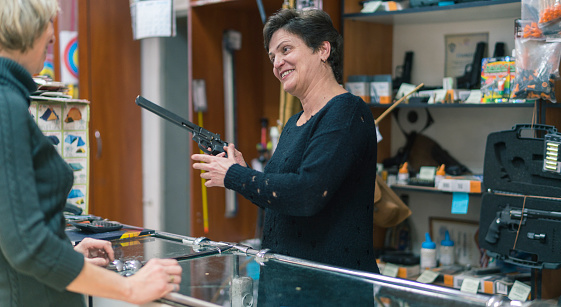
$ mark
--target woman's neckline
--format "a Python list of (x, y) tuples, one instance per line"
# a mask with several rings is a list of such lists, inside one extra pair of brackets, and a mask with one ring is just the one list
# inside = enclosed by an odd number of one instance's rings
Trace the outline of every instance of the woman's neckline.
[(348, 94), (350, 92), (343, 92), (345, 93), (338, 94), (332, 97), (320, 108), (313, 114), (307, 119), (304, 122), (300, 123), (301, 120), (305, 120), (301, 118), (304, 114), (304, 112), (302, 111), (296, 122), (296, 126), (299, 127), (301, 127), (305, 125), (309, 122), (310, 122), (312, 118), (327, 106), (337, 97)]

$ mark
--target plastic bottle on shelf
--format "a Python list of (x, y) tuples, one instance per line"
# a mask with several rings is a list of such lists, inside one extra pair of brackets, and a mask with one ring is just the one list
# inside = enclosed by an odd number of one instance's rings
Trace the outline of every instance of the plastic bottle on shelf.
[(449, 232), (447, 230), (445, 233), (445, 239), (441, 241), (440, 247), (439, 250), (439, 256), (440, 264), (441, 266), (452, 265), (455, 263), (455, 251), (454, 242), (450, 238)]
[(430, 236), (428, 232), (426, 233), (425, 234), (425, 242), (422, 243), (421, 253), (420, 254), (420, 262), (421, 270), (427, 269), (428, 268), (432, 268), (436, 267), (436, 244), (432, 241)]
[(439, 189), (439, 184), (445, 177), (445, 165), (443, 164), (437, 169), (435, 177), (435, 188)]
[(409, 174), (408, 168), (408, 164), (406, 161), (400, 168), (398, 173), (397, 184), (404, 185), (408, 184)]

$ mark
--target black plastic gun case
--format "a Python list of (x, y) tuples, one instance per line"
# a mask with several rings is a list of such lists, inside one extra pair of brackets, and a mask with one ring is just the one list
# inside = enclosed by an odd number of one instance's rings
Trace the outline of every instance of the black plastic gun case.
[(556, 269), (561, 267), (561, 166), (559, 150), (561, 146), (561, 136), (555, 127), (546, 125), (526, 125), (515, 125), (512, 130), (495, 132), (488, 135), (485, 152), (483, 181), (484, 191), (482, 198), (480, 217), (479, 244), (481, 248), (486, 249), (488, 255), (517, 265), (540, 269)]

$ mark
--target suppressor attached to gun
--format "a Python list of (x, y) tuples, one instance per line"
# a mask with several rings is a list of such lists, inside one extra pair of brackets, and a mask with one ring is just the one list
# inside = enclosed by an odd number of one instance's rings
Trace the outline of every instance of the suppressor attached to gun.
[(181, 127), (186, 129), (192, 133), (192, 139), (197, 143), (199, 148), (204, 152), (208, 154), (215, 155), (226, 151), (224, 151), (223, 147), (228, 146), (228, 143), (220, 139), (220, 135), (211, 132), (177, 115), (155, 104), (141, 96), (138, 96), (135, 101), (137, 105), (160, 116), (161, 117)]

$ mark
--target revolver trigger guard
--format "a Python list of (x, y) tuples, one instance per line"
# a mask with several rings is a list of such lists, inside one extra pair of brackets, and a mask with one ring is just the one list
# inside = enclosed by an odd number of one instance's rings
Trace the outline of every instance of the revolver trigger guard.
[(199, 143), (198, 146), (204, 153), (208, 154), (212, 154), (212, 152), (207, 149), (209, 148), (207, 148), (202, 144)]

